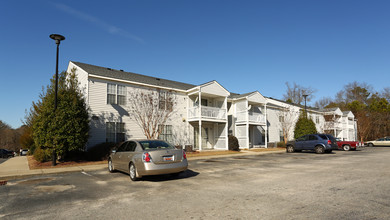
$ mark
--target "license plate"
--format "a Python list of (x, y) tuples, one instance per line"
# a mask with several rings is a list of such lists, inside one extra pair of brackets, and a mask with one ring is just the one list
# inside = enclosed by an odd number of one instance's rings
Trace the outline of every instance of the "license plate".
[(163, 159), (165, 161), (173, 161), (174, 159), (174, 157), (172, 156), (164, 156)]

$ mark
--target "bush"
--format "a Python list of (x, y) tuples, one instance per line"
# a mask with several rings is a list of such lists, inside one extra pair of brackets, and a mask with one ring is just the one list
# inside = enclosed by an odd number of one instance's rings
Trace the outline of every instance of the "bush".
[(311, 134), (316, 134), (317, 132), (315, 124), (312, 119), (306, 117), (303, 112), (303, 114), (301, 114), (295, 126), (294, 134), (294, 138), (297, 138), (304, 135)]
[(277, 147), (284, 148), (286, 147), (286, 145), (284, 141), (281, 141), (277, 143)]
[(45, 162), (50, 161), (52, 157), (51, 154), (51, 150), (49, 149), (42, 149), (41, 147), (37, 147), (35, 150), (33, 155), (34, 155), (35, 160), (37, 160), (39, 162)]
[(87, 150), (86, 155), (86, 159), (91, 161), (95, 161), (106, 160), (111, 152), (111, 150), (117, 145), (114, 143), (109, 142), (105, 142), (94, 146)]
[(234, 151), (239, 151), (239, 144), (238, 140), (235, 136), (231, 135), (229, 135), (228, 138), (228, 149)]

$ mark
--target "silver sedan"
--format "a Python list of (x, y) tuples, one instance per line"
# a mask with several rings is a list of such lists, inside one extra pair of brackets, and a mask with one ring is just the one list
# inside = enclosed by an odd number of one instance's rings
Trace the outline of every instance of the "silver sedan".
[(108, 159), (108, 168), (109, 172), (113, 172), (117, 170), (128, 173), (133, 181), (137, 180), (143, 176), (151, 175), (170, 174), (175, 174), (187, 170), (188, 164), (186, 155), (184, 151), (176, 148), (164, 141), (160, 140), (131, 140), (123, 143), (115, 150), (113, 150)]

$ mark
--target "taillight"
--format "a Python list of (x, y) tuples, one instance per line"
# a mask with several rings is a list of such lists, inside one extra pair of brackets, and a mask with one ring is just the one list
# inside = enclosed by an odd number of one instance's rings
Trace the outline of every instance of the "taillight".
[(149, 153), (147, 152), (143, 153), (142, 161), (143, 160), (145, 162), (151, 162), (151, 158), (152, 159)]
[(332, 141), (331, 143), (331, 140), (328, 140), (328, 145), (331, 145)]
[(185, 151), (183, 149), (183, 159), (187, 159), (187, 157)]

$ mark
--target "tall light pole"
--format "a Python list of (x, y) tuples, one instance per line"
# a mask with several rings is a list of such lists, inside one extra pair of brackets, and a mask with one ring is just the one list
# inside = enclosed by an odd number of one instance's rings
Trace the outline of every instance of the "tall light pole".
[[(56, 70), (55, 87), (55, 97), (54, 110), (54, 114), (57, 108), (57, 102), (58, 84), (58, 66), (59, 50), (59, 46), (61, 41), (66, 39), (65, 38), (65, 37), (61, 35), (57, 34), (51, 34), (50, 37), (51, 39), (55, 40), (57, 46), (56, 59)], [(55, 166), (56, 164), (56, 155), (55, 148), (53, 149), (52, 160), (52, 166)]]
[(306, 94), (301, 95), (304, 97), (305, 101), (305, 116), (307, 119), (307, 112), (306, 99), (308, 95)]

